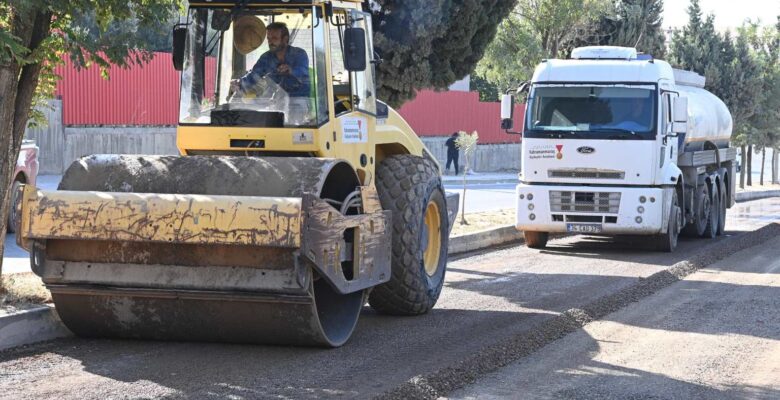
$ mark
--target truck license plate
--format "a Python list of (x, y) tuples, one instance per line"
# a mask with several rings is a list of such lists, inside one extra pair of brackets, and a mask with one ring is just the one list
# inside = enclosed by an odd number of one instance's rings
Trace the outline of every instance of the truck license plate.
[(602, 233), (602, 225), (598, 224), (580, 224), (569, 223), (567, 226), (567, 231), (574, 233)]

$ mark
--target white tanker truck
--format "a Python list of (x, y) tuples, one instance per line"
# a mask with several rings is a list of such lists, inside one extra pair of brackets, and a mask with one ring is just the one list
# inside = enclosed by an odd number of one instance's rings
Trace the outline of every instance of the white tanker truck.
[[(670, 252), (675, 249), (679, 233), (712, 238), (724, 232), (726, 210), (735, 202), (736, 150), (729, 146), (732, 127), (731, 115), (723, 102), (704, 88), (704, 78), (694, 73), (674, 69), (666, 62), (639, 55), (634, 48), (600, 47), (575, 48), (571, 60), (546, 60), (538, 66), (531, 82), (523, 128), (521, 181), (517, 188), (517, 228), (523, 231), (529, 248), (545, 247), (550, 231), (598, 235), (644, 235), (660, 250)], [(502, 98), (502, 127), (510, 133), (513, 124), (511, 95)]]

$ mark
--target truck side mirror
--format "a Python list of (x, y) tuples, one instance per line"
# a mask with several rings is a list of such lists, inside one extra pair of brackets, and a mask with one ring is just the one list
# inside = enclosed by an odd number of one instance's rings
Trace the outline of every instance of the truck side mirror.
[(173, 63), (175, 71), (182, 71), (183, 69), (186, 41), (188, 30), (186, 25), (182, 24), (178, 24), (173, 27), (172, 53)]
[(362, 28), (354, 28), (350, 27), (345, 29), (344, 34), (344, 64), (346, 70), (352, 72), (360, 72), (366, 70), (367, 58), (365, 30)]
[(512, 130), (513, 126), (514, 96), (509, 94), (502, 95), (501, 108), (501, 128), (507, 131)]
[(677, 97), (673, 98), (672, 117), (672, 121), (673, 125), (672, 128), (672, 132), (676, 134), (687, 134), (688, 112), (688, 97)]

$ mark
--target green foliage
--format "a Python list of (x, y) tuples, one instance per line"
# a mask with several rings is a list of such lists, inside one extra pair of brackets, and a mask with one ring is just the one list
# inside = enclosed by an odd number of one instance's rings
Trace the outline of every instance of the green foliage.
[(500, 92), (516, 87), (520, 83), (530, 79), (537, 64), (544, 59), (562, 57), (570, 50), (567, 46), (576, 37), (584, 35), (593, 21), (603, 14), (608, 8), (609, 3), (605, 0), (520, 0), (511, 15), (501, 23), (495, 38), (485, 52), (485, 56), (477, 68), (477, 74), (483, 76), (498, 87)]
[(497, 86), (481, 76), (476, 74), (471, 75), (470, 86), (469, 90), (479, 92), (480, 97), (480, 101), (485, 102), (494, 102), (500, 100), (500, 94)]
[(514, 4), (514, 0), (377, 0), (373, 9), (374, 45), (384, 62), (377, 67), (379, 97), (395, 107), (414, 97), (417, 90), (425, 88), (444, 89), (459, 79), (472, 72), (495, 34), (499, 22), (505, 18)]
[[(134, 32), (145, 32), (152, 36), (163, 28), (170, 29), (169, 21), (177, 16), (181, 5), (179, 1), (165, 0), (85, 1), (24, 0), (8, 2), (0, 5), (0, 10), (6, 17), (0, 21), (0, 64), (7, 65), (13, 63), (20, 66), (40, 63), (41, 69), (36, 84), (30, 116), (34, 125), (44, 122), (39, 111), (53, 95), (58, 77), (54, 72), (55, 68), (62, 64), (64, 57), (70, 57), (78, 67), (98, 65), (105, 77), (110, 65), (128, 66), (148, 62), (152, 55), (144, 35), (133, 38)], [(45, 40), (31, 50), (22, 39), (11, 34), (20, 28), (13, 23), (22, 23), (20, 18), (14, 19), (9, 15), (41, 15), (45, 13), (51, 15), (51, 24)]]
[(662, 28), (663, 14), (663, 0), (619, 0), (609, 6), (607, 12), (595, 21), (591, 25), (586, 31), (586, 36), (575, 38), (572, 47), (591, 45), (610, 45), (636, 48), (640, 52), (652, 55), (656, 58), (664, 58), (666, 52), (665, 43), (665, 35)]
[(762, 58), (756, 48), (751, 48), (751, 43), (757, 43), (755, 32), (757, 28), (751, 28), (747, 25), (738, 30), (735, 39), (730, 32), (719, 34), (714, 27), (714, 15), (703, 18), (698, 0), (692, 0), (689, 10), (689, 23), (680, 31), (675, 33), (671, 48), (672, 61), (676, 67), (697, 72), (707, 78), (707, 89), (724, 101), (732, 114), (734, 125), (733, 139), (736, 145), (757, 144), (761, 141), (754, 125), (755, 118), (759, 115), (770, 89), (764, 85), (773, 84), (767, 81), (768, 77), (763, 71), (762, 64), (767, 64)]
[(756, 106), (756, 112), (747, 120), (750, 127), (749, 143), (762, 147), (775, 147), (780, 146), (780, 89), (780, 16), (775, 26), (762, 26), (754, 22), (749, 22), (740, 29), (740, 36), (744, 36), (750, 47), (753, 51), (754, 57), (757, 62), (760, 76), (761, 86), (759, 90), (762, 95)]
[(167, 22), (151, 26), (143, 26), (136, 16), (123, 20), (113, 20), (104, 30), (99, 26), (96, 14), (93, 10), (89, 11), (75, 15), (73, 21), (74, 31), (78, 33), (80, 37), (88, 38), (89, 41), (105, 45), (109, 42), (121, 43), (128, 48), (141, 49), (160, 52), (172, 52), (171, 28), (179, 21), (179, 13), (173, 13)]

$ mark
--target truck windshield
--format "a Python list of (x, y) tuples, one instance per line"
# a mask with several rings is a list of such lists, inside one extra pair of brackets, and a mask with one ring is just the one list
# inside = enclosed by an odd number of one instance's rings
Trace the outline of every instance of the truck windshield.
[(655, 123), (655, 89), (647, 88), (604, 86), (563, 86), (559, 87), (535, 87), (529, 99), (526, 127), (527, 137), (545, 137), (552, 133), (568, 133), (575, 137), (591, 137), (596, 136), (607, 139), (620, 139), (624, 138), (645, 139), (655, 138), (653, 134)]
[(180, 123), (185, 124), (232, 126), (274, 127), (302, 127), (317, 126), (327, 121), (326, 81), (324, 64), (325, 60), (324, 41), (324, 22), (316, 20), (312, 8), (297, 8), (251, 9), (236, 13), (228, 9), (191, 9), (189, 16), (189, 25), (184, 66), (181, 79)]

